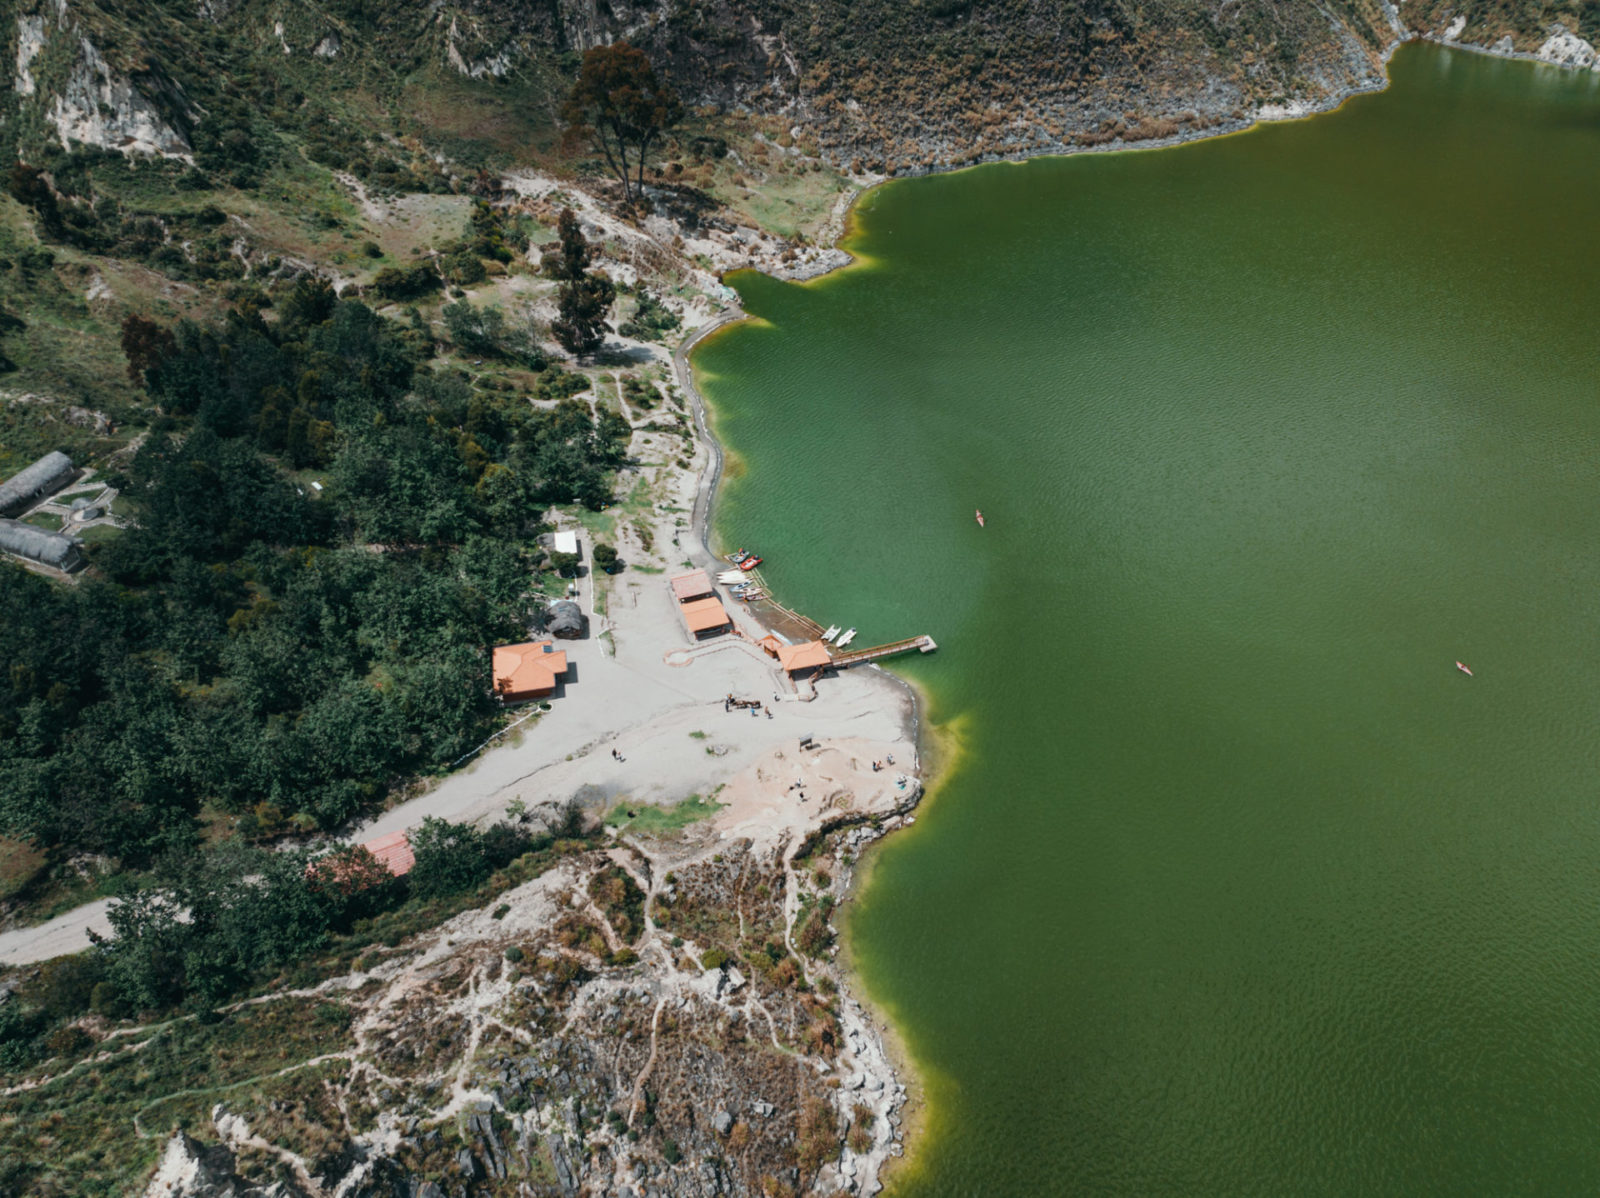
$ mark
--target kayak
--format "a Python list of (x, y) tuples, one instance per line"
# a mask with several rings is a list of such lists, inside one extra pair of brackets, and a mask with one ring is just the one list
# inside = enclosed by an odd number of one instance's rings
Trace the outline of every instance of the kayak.
[(976, 522), (981, 527), (985, 527), (985, 520), (981, 510), (976, 510)]
[(1458, 670), (1469, 676), (1473, 676), (1473, 671), (1459, 660), (1455, 664)]

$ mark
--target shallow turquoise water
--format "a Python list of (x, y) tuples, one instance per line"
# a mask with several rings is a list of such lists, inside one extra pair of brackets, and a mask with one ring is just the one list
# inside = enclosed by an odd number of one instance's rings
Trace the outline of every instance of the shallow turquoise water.
[(850, 940), (871, 992), (893, 1015), (930, 1082), (929, 1128), (893, 1189), (903, 1194), (1573, 1194), (1600, 1188), (1600, 381), (1600, 78), (1414, 46), (1396, 56), (1391, 89), (1315, 119), (1169, 150), (1048, 160), (892, 184), (865, 199), (852, 245), (863, 264), (805, 287), (740, 276), (751, 323), (713, 338), (694, 359), (724, 436), (743, 461), (718, 508), (722, 533), (767, 555), (764, 571), (785, 598), (820, 621), (860, 625), (860, 644), (930, 632), (941, 652), (904, 664), (961, 748), (915, 828), (888, 841), (850, 921)]

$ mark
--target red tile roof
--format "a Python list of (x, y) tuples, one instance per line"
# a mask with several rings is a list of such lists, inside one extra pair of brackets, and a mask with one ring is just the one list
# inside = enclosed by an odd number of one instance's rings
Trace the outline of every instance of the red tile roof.
[(680, 603), (715, 594), (711, 580), (705, 570), (697, 569), (690, 572), (670, 578), (670, 584), (675, 597)]
[(721, 601), (713, 597), (693, 600), (682, 604), (680, 609), (687, 627), (692, 635), (728, 626), (732, 621)]
[(825, 645), (818, 640), (794, 645), (782, 645), (777, 651), (779, 662), (784, 670), (790, 673), (827, 666), (832, 660)]
[(566, 652), (554, 650), (550, 640), (495, 647), (493, 654), (492, 672), (496, 692), (506, 699), (515, 700), (552, 694), (558, 680), (567, 670)]
[(415, 856), (409, 841), (409, 835), (404, 829), (377, 838), (362, 845), (396, 877), (405, 876), (415, 864)]

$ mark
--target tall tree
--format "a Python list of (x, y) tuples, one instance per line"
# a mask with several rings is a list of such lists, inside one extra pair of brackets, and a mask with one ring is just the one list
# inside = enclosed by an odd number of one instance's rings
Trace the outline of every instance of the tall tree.
[(558, 222), (558, 244), (542, 256), (541, 265), (546, 274), (563, 281), (573, 281), (582, 277), (592, 259), (592, 250), (583, 234), (578, 218), (569, 206), (562, 210)]
[(559, 246), (544, 257), (543, 266), (547, 272), (562, 280), (558, 295), (559, 318), (552, 323), (551, 329), (558, 342), (570, 353), (582, 357), (599, 349), (608, 328), (605, 318), (615, 298), (615, 287), (603, 273), (586, 271), (592, 259), (592, 249), (583, 234), (577, 218), (569, 207), (558, 218)]
[[(631, 206), (642, 193), (646, 157), (651, 144), (682, 119), (683, 109), (675, 93), (658, 79), (646, 53), (624, 41), (586, 50), (580, 72), (561, 114), (570, 136), (587, 139), (602, 152), (613, 173), (623, 185), (625, 201)], [(635, 155), (637, 182), (630, 175), (630, 149)]]
[(569, 352), (580, 357), (594, 353), (603, 343), (608, 326), (605, 317), (615, 299), (615, 287), (605, 275), (591, 272), (575, 282), (564, 284), (559, 293), (559, 313), (551, 328), (558, 342)]

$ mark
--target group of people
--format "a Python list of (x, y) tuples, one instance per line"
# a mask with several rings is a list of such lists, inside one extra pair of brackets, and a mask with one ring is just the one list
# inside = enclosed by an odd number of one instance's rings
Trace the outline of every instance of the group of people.
[(773, 718), (769, 707), (753, 701), (749, 702), (739, 701), (730, 693), (725, 697), (724, 708), (726, 714), (735, 706), (748, 707), (753, 718), (757, 718), (757, 707), (769, 719)]

